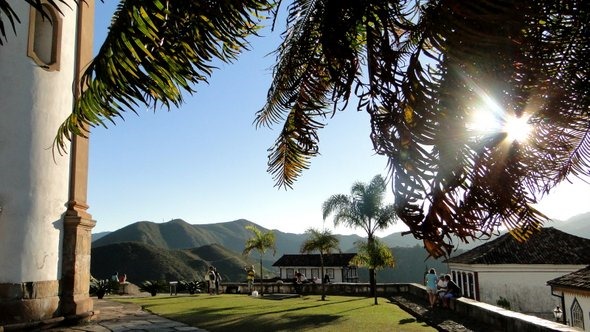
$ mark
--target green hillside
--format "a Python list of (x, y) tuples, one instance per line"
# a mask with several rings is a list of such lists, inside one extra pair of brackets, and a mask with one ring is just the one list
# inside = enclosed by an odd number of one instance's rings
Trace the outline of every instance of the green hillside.
[[(91, 272), (95, 277), (106, 278), (115, 272), (126, 273), (131, 282), (140, 282), (148, 279), (175, 280), (202, 279), (209, 265), (217, 266), (224, 280), (243, 281), (245, 277), (244, 266), (253, 264), (258, 268), (259, 257), (257, 251), (245, 259), (241, 254), (246, 240), (253, 235), (244, 226), (254, 225), (265, 232), (269, 230), (243, 219), (222, 223), (199, 225), (192, 225), (180, 219), (176, 219), (165, 223), (156, 223), (145, 221), (135, 223), (107, 234), (93, 242)], [(421, 243), (410, 235), (401, 236), (401, 233), (394, 233), (382, 238), (383, 242), (392, 249), (397, 262), (395, 268), (378, 271), (378, 282), (421, 282), (426, 269), (433, 267), (441, 274), (447, 271), (446, 265), (440, 260), (427, 259), (427, 254)], [(298, 253), (301, 243), (307, 238), (305, 234), (286, 233), (273, 229), (276, 237), (277, 254), (268, 253), (263, 257), (264, 275), (272, 278), (277, 271), (271, 265), (284, 254)], [(585, 214), (572, 218), (565, 222), (554, 222), (553, 226), (583, 237), (588, 237), (590, 214)], [(354, 252), (354, 242), (364, 239), (357, 235), (338, 235), (342, 252)], [(468, 244), (455, 242), (458, 248), (454, 255), (486, 242), (483, 240), (475, 240)], [(362, 269), (359, 273), (362, 281), (368, 281), (368, 273)]]
[[(249, 221), (242, 219), (229, 222), (199, 225), (192, 225), (181, 219), (175, 219), (164, 223), (155, 223), (147, 221), (136, 222), (118, 230), (111, 232), (92, 242), (93, 248), (123, 242), (138, 242), (153, 246), (170, 249), (186, 249), (199, 247), (212, 244), (218, 244), (228, 249), (239, 253), (243, 251), (246, 240), (252, 236), (251, 232), (244, 228), (248, 225), (253, 225), (265, 232), (269, 230)], [(301, 234), (285, 233), (274, 229), (277, 247), (277, 253), (298, 253), (302, 242), (306, 239), (307, 235)], [(357, 235), (338, 235), (341, 242), (341, 248), (344, 252), (354, 247), (354, 243), (362, 238)], [(267, 255), (265, 259), (271, 259), (271, 255)]]
[(128, 280), (133, 283), (138, 283), (145, 280), (164, 280), (169, 281), (202, 279), (210, 265), (215, 266), (222, 275), (223, 280), (232, 281), (241, 281), (245, 279), (244, 267), (249, 263), (239, 254), (228, 250), (216, 244), (192, 249), (170, 250), (135, 242), (125, 242), (93, 248), (91, 252), (91, 274), (95, 277), (101, 279), (108, 278), (116, 272), (127, 275)]

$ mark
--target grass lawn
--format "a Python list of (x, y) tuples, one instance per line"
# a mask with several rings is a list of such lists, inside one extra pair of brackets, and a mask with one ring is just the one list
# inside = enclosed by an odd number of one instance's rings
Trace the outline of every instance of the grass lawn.
[(163, 296), (121, 299), (112, 298), (112, 300), (135, 303), (156, 314), (165, 317), (213, 332), (224, 331), (236, 332), (241, 331), (336, 331), (340, 332), (353, 331), (437, 331), (416, 319), (384, 298), (379, 298), (379, 305), (373, 305), (374, 298), (339, 296), (329, 296), (326, 301), (321, 301), (319, 295), (307, 296), (278, 300), (274, 299), (256, 298), (245, 295), (234, 295), (226, 294), (215, 296), (201, 294), (197, 295), (172, 297)]

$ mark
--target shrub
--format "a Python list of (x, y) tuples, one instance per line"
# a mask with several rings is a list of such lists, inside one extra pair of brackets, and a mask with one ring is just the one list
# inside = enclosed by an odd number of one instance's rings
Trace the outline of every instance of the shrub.
[(511, 306), (510, 302), (505, 298), (501, 296), (500, 297), (498, 301), (496, 302), (498, 306), (503, 308), (506, 309), (510, 310)]
[(91, 276), (90, 285), (90, 295), (96, 295), (100, 300), (106, 295), (111, 293), (116, 290), (118, 290), (119, 284), (118, 282), (113, 280), (107, 279), (97, 279)]
[(166, 287), (165, 283), (160, 281), (155, 280), (151, 281), (149, 280), (141, 283), (139, 288), (141, 292), (142, 291), (147, 292), (154, 296), (159, 292), (165, 291)]
[(206, 281), (201, 281), (195, 280), (193, 281), (180, 281), (180, 289), (181, 291), (185, 291), (192, 295), (193, 294), (197, 293), (201, 293), (203, 290), (207, 288)]

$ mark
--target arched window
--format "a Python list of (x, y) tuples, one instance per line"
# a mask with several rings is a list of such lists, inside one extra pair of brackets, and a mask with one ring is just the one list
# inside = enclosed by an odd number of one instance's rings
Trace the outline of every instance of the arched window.
[(571, 322), (573, 327), (577, 327), (582, 329), (583, 331), (584, 329), (584, 317), (582, 309), (579, 303), (575, 297), (571, 307)]
[(31, 7), (30, 11), (28, 45), (27, 55), (43, 68), (49, 71), (54, 71), (59, 70), (59, 61), (62, 21), (61, 17), (54, 7), (47, 4), (42, 4), (43, 11), (46, 15)]

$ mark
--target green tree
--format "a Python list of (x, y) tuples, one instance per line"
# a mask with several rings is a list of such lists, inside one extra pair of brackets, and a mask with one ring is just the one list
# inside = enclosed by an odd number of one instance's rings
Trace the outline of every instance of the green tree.
[[(329, 215), (334, 214), (333, 218), (333, 222), (335, 226), (342, 224), (351, 228), (361, 228), (367, 235), (367, 243), (372, 244), (375, 239), (375, 232), (378, 230), (384, 230), (396, 221), (395, 208), (393, 204), (384, 205), (384, 199), (386, 188), (386, 184), (384, 178), (380, 175), (376, 175), (369, 184), (358, 182), (353, 184), (350, 195), (339, 194), (333, 195), (324, 202), (322, 207), (324, 221)], [(373, 297), (375, 290), (375, 277), (374, 272), (370, 267), (370, 280), (371, 294)]]
[(326, 297), (326, 292), (324, 278), (324, 256), (330, 254), (334, 251), (340, 251), (338, 238), (334, 235), (329, 230), (325, 229), (321, 231), (311, 228), (306, 231), (308, 238), (302, 243), (300, 252), (305, 253), (310, 253), (315, 251), (319, 252), (320, 258), (321, 271), (320, 275), (322, 288), (322, 293), (321, 300), (324, 301)]
[(253, 233), (253, 237), (247, 239), (244, 250), (243, 251), (243, 255), (247, 256), (254, 250), (259, 253), (260, 271), (260, 279), (262, 284), (263, 276), (263, 270), (262, 259), (267, 250), (272, 249), (273, 251), (273, 257), (276, 253), (275, 234), (270, 230), (265, 233), (260, 230), (254, 225), (249, 225), (245, 227), (245, 228)]
[[(355, 265), (360, 266), (368, 267), (374, 281), (375, 279), (375, 271), (387, 267), (395, 267), (395, 261), (391, 249), (387, 247), (387, 246), (376, 238), (371, 242), (361, 242), (357, 243), (358, 254), (350, 261)], [(374, 299), (374, 305), (378, 304), (377, 294), (375, 290), (373, 293)]]
[[(87, 88), (58, 132), (56, 146), (64, 148), (69, 136), (85, 134), (85, 128), (103, 125), (133, 110), (182, 104), (182, 92), (194, 92), (193, 84), (204, 82), (213, 70), (212, 60), (232, 61), (247, 45), (247, 36), (256, 34), (266, 16), (277, 18), (277, 4), (288, 4), (285, 32), (276, 52), (277, 59), (267, 101), (256, 117), (256, 126), (274, 126), (282, 123), (282, 130), (270, 151), (268, 167), (278, 186), (291, 187), (319, 150), (319, 130), (354, 98), (358, 98), (357, 109), (371, 115), (371, 136), (375, 151), (388, 157), (398, 216), (435, 257), (452, 251), (450, 234), (465, 240), (486, 236), (505, 225), (517, 239), (524, 239), (548, 219), (531, 205), (558, 184), (572, 176), (585, 176), (590, 168), (589, 79), (590, 9), (585, 0), (515, 0), (485, 1), (427, 0), (393, 1), (371, 0), (213, 1), (121, 0), (103, 45), (79, 84)], [(493, 110), (501, 125), (497, 131), (482, 132), (469, 125), (478, 110), (486, 107)], [(7, 44), (7, 36), (20, 21), (8, 2), (0, 0), (0, 42)], [(510, 140), (505, 127), (512, 117), (527, 121), (533, 127), (526, 141)], [(48, 0), (49, 5), (64, 3), (74, 8), (81, 0)], [(20, 0), (42, 9), (41, 0)]]

